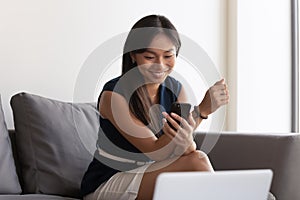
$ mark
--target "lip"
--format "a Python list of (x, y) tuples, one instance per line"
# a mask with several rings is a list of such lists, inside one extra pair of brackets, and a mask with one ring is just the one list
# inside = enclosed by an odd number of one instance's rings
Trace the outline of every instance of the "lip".
[(154, 78), (159, 79), (165, 77), (166, 73), (170, 70), (168, 68), (167, 70), (161, 71), (155, 71), (149, 70), (149, 71), (152, 75)]
[(149, 72), (154, 73), (165, 73), (169, 71), (169, 69), (165, 69), (167, 70), (155, 71), (149, 70)]

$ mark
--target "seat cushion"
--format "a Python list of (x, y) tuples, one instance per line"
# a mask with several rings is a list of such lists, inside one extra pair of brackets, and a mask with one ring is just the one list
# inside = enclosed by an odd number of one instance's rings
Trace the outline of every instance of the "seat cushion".
[(50, 195), (36, 194), (28, 194), (26, 195), (0, 195), (0, 200), (79, 200), (77, 199), (72, 198), (57, 196)]
[(11, 147), (10, 139), (9, 139), (7, 127), (4, 118), (4, 116), (2, 108), (1, 95), (0, 97), (0, 194), (19, 194), (21, 193), (21, 189), (17, 175)]
[(13, 112), (16, 135), (15, 134), (17, 150), (20, 161), (21, 172), (24, 185), (24, 193), (38, 193), (58, 195), (80, 198), (80, 186), (83, 175), (93, 157), (93, 154), (96, 148), (97, 133), (99, 128), (99, 117), (95, 103), (68, 103), (26, 93), (20, 93), (13, 96), (11, 100), (11, 104)]

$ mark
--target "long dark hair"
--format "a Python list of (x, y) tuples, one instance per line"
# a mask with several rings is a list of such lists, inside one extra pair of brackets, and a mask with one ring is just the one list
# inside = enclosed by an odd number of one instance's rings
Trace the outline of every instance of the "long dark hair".
[[(135, 23), (131, 29), (126, 39), (123, 51), (122, 64), (122, 76), (138, 65), (132, 61), (130, 53), (136, 54), (145, 52), (155, 36), (161, 33), (165, 34), (173, 43), (176, 49), (176, 57), (178, 53), (181, 46), (181, 42), (177, 31), (173, 24), (166, 17), (159, 15), (150, 15), (144, 17)], [(129, 107), (132, 114), (140, 120), (147, 126), (150, 122), (149, 110), (151, 106), (151, 101), (145, 86), (140, 86), (142, 87), (137, 88), (130, 98), (129, 103)]]

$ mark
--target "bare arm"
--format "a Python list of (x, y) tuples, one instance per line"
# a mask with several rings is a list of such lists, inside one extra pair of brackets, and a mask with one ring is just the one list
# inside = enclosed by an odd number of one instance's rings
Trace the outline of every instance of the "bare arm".
[[(210, 114), (214, 112), (220, 107), (229, 103), (229, 92), (227, 88), (227, 84), (226, 84), (224, 79), (222, 79), (218, 81), (206, 91), (206, 93), (202, 101), (198, 106), (198, 108), (196, 108), (201, 115), (202, 116), (206, 117)], [(190, 113), (190, 117), (192, 116), (194, 122), (195, 120), (194, 131), (199, 125), (203, 120), (202, 118), (198, 116), (197, 112), (194, 110)], [(178, 102), (187, 102), (187, 96), (183, 87), (182, 88), (178, 97)], [(195, 150), (196, 146), (194, 142), (188, 147), (184, 154), (187, 154)], [(190, 123), (192, 120), (189, 118)]]
[(152, 131), (144, 125), (141, 121), (136, 118), (130, 113), (128, 104), (124, 97), (114, 92), (109, 91), (105, 91), (102, 95), (99, 103), (100, 113), (102, 117), (108, 119), (128, 141), (132, 144), (142, 152), (146, 154), (149, 158), (156, 161), (160, 161), (165, 159), (169, 157), (174, 151), (175, 145), (171, 143), (171, 140), (168, 136), (164, 135), (158, 138), (154, 135)]
[[(227, 85), (224, 79), (222, 79), (218, 81), (207, 90), (205, 95), (202, 101), (198, 106), (198, 109), (202, 116), (206, 117), (214, 112), (220, 107), (229, 103), (229, 93)], [(194, 109), (191, 113), (196, 123), (195, 130), (199, 125), (203, 119), (197, 115), (195, 110)], [(185, 91), (183, 86), (178, 98), (178, 102), (187, 102), (187, 99)]]
[(208, 89), (202, 101), (198, 106), (200, 112), (202, 116), (207, 116), (212, 113), (216, 111), (220, 107), (229, 103), (229, 91), (224, 79), (222, 79), (218, 81), (212, 86)]

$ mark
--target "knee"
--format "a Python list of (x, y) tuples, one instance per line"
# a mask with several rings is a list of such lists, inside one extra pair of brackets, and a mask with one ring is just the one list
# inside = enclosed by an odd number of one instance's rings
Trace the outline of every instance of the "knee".
[(193, 156), (197, 157), (199, 159), (208, 159), (208, 157), (206, 153), (200, 150), (195, 150), (197, 151), (193, 152)]
[(207, 155), (207, 154), (202, 151), (196, 151), (188, 155), (188, 159), (189, 167), (190, 167), (192, 171), (213, 171), (213, 169), (211, 165), (210, 161)]

